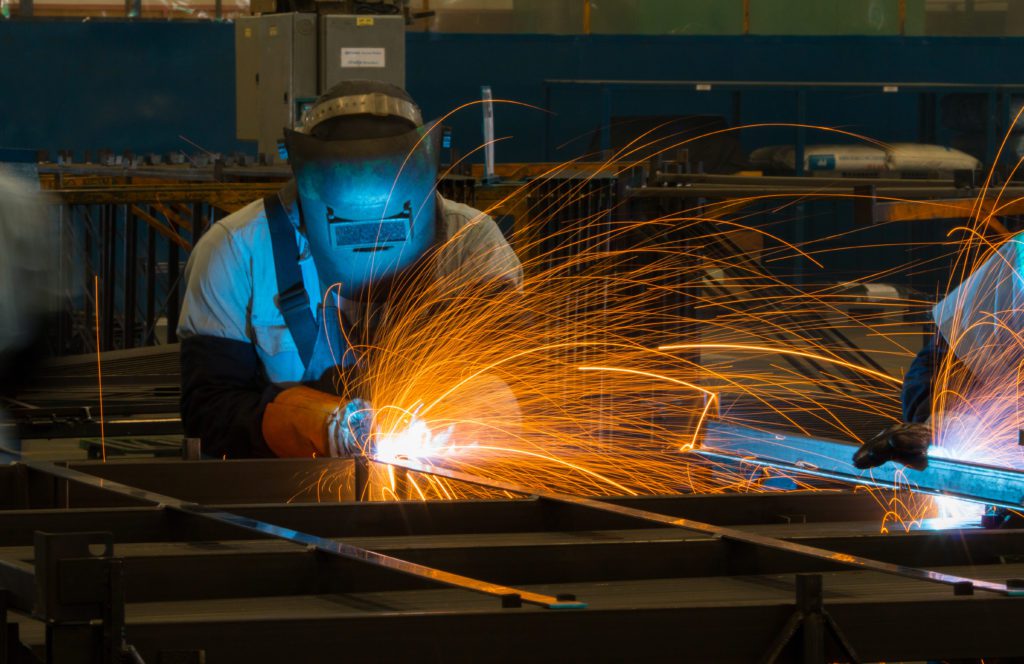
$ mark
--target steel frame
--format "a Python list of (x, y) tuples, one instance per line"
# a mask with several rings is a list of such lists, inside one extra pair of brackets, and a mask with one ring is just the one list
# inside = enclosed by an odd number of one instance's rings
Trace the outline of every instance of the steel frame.
[[(334, 657), (340, 647), (353, 656), (381, 659), (418, 655), (420, 659), (554, 659), (679, 658), (735, 662), (774, 657), (780, 661), (828, 661), (1024, 655), (1011, 626), (1024, 618), (1024, 602), (1003, 595), (1008, 579), (1024, 574), (1024, 531), (969, 529), (951, 533), (920, 531), (880, 536), (877, 526), (884, 509), (868, 492), (806, 492), (753, 495), (638, 497), (595, 500), (537, 492), (521, 500), (391, 503), (351, 502), (357, 494), (355, 460), (260, 461), (137, 461), (112, 463), (24, 464), (0, 469), (0, 586), (7, 588), (11, 619), (21, 627), (20, 640), (40, 652), (43, 631), (64, 662), (104, 661), (102, 656), (130, 643), (145, 662), (204, 655), (208, 661), (274, 661), (284, 657), (313, 661)], [(342, 491), (328, 495), (299, 490), (324, 471), (337, 475)], [(970, 566), (976, 582), (954, 568), (896, 577), (871, 570), (915, 565), (928, 568)], [(540, 597), (579, 607), (576, 611), (538, 611), (529, 604)], [(907, 613), (955, 627), (936, 631), (906, 618)], [(94, 622), (83, 625), (60, 612), (81, 609)], [(81, 554), (90, 542), (105, 547), (99, 559)], [(41, 606), (36, 587), (48, 588), (50, 603)], [(878, 563), (844, 572), (865, 556)], [(928, 581), (952, 582), (953, 594)], [(122, 626), (116, 603), (127, 603)]]

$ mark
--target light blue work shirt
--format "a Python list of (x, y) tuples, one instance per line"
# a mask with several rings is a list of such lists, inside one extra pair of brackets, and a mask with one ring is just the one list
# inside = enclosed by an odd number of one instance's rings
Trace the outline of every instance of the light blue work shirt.
[[(179, 337), (207, 336), (253, 343), (270, 382), (285, 386), (310, 379), (276, 301), (278, 290), (271, 240), (263, 202), (260, 198), (214, 224), (195, 246), (185, 269), (186, 291), (178, 328)], [(438, 277), (468, 284), (492, 281), (505, 281), (517, 288), (522, 284), (522, 270), (519, 260), (492, 219), (476, 209), (438, 197), (439, 221), (437, 242), (441, 247), (436, 262)], [(321, 284), (305, 236), (299, 227), (299, 218), (292, 184), (282, 191), (282, 198), (294, 225), (300, 255), (299, 263), (314, 319), (328, 285)], [(337, 298), (336, 303), (354, 324), (367, 313), (367, 306)]]
[(1019, 366), (1006, 367), (1007, 362), (1016, 363), (1024, 354), (1024, 344), (1021, 336), (1024, 332), (1024, 236), (1017, 235), (1002, 244), (956, 288), (933, 308), (933, 317), (942, 335), (958, 358), (966, 364), (979, 378), (990, 371), (1003, 376), (1007, 370), (1022, 370)]

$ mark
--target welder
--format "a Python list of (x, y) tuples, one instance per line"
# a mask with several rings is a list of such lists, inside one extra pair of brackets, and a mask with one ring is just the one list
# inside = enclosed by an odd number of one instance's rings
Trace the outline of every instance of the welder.
[(934, 436), (931, 424), (936, 377), (950, 362), (961, 363), (974, 382), (1003, 381), (1007, 371), (1019, 372), (1019, 362), (1009, 357), (1021, 344), (1019, 334), (1024, 328), (1024, 284), (1020, 270), (1024, 262), (1024, 238), (1018, 235), (1005, 242), (957, 287), (933, 308), (932, 315), (937, 328), (933, 337), (916, 356), (905, 376), (901, 396), (903, 421), (885, 430), (862, 445), (854, 455), (854, 464), (860, 468), (874, 467), (891, 460), (919, 470), (928, 467), (928, 450)]
[(185, 270), (186, 290), (178, 332), (181, 339), (182, 417), (186, 435), (201, 438), (204, 454), (218, 458), (339, 456), (360, 452), (373, 411), (359, 388), (365, 365), (350, 343), (354, 328), (366, 331), (414, 275), (427, 273), (459, 283), (520, 285), (523, 270), (495, 222), (471, 207), (449, 201), (437, 194), (439, 131), (423, 121), (420, 110), (405, 90), (383, 82), (352, 80), (337, 84), (315, 101), (296, 131), (285, 129), (285, 145), (293, 178), (279, 192), (254, 202), (214, 224), (196, 245)]

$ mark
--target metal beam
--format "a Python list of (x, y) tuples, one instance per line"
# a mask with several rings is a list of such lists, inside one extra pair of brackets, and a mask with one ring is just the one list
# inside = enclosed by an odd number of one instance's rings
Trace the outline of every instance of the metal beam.
[[(659, 579), (685, 579), (844, 571), (841, 564), (768, 551), (748, 556), (727, 540), (691, 534), (676, 528), (570, 533), (536, 533), (352, 539), (351, 544), (420, 564), (509, 585), (604, 583)], [(188, 543), (118, 545), (117, 558), (122, 559), (127, 581), (126, 596), (129, 602), (193, 601), (249, 597), (295, 596), (307, 594), (344, 594), (432, 589), (420, 579), (404, 575), (382, 575), (341, 557), (325, 556), (280, 541), (223, 542), (209, 548)], [(1024, 555), (1024, 531), (917, 532), (896, 537), (877, 533), (857, 536), (803, 533), (807, 526), (799, 526), (778, 537), (838, 552), (933, 566), (997, 565)], [(1, 559), (19, 559), (32, 553), (26, 548), (0, 550)]]
[[(342, 652), (352, 659), (390, 660), (533, 662), (598, 661), (666, 661), (758, 662), (795, 610), (791, 602), (725, 604), (719, 601), (696, 605), (653, 608), (617, 606), (578, 612), (392, 611), (360, 616), (297, 617), (289, 614), (200, 618), (173, 617), (128, 621), (127, 637), (147, 661), (156, 661), (162, 649), (203, 650), (209, 661), (319, 661)], [(941, 601), (891, 597), (872, 601), (831, 598), (825, 586), (828, 611), (865, 661), (943, 660), (948, 658), (1007, 657), (1024, 655), (1024, 641), (1019, 636), (1019, 626), (1024, 619), (1024, 603), (999, 597), (950, 598)], [(841, 661), (842, 654), (831, 641), (826, 643), (826, 661)], [(799, 654), (788, 653), (779, 661), (800, 662)]]
[(407, 460), (400, 463), (390, 463), (397, 467), (515, 493), (534, 495), (546, 500), (608, 512), (660, 525), (682, 528), (752, 546), (759, 549), (787, 553), (833, 563), (838, 563), (848, 567), (894, 575), (915, 580), (976, 589), (1003, 595), (1017, 595), (1020, 591), (1008, 589), (1007, 584), (905, 566), (837, 552), (787, 541), (733, 528), (713, 525), (612, 504), (590, 498), (534, 489), (499, 481), (486, 479), (412, 460)]
[(560, 596), (556, 597), (482, 581), (385, 555), (359, 547), (223, 511), (209, 508), (172, 497), (142, 490), (46, 462), (27, 462), (27, 466), (36, 472), (48, 474), (57, 478), (138, 500), (147, 501), (171, 510), (234, 526), (262, 536), (280, 539), (303, 545), (322, 552), (417, 578), (425, 581), (501, 598), (503, 606), (516, 607), (526, 603), (552, 609), (583, 609), (587, 605), (573, 597)]
[[(294, 503), (242, 505), (218, 505), (218, 509), (297, 530), (334, 538), (470, 535), (627, 530), (644, 526), (635, 520), (533, 499), (515, 500), (484, 500), (385, 502)], [(51, 503), (30, 503), (17, 487), (15, 466), (0, 468), (0, 547), (31, 545), (35, 529), (50, 532), (110, 531), (117, 543), (213, 540), (237, 540), (245, 536), (234, 528), (191, 519), (175, 518), (156, 506), (53, 509)], [(801, 491), (763, 494), (742, 494), (615, 498), (608, 501), (645, 510), (726, 525), (759, 524), (877, 522), (885, 511), (867, 492), (819, 492)], [(187, 464), (160, 462), (173, 475), (175, 469), (188, 472)], [(236, 475), (245, 471), (246, 465), (225, 461)], [(286, 461), (283, 470), (294, 475)]]
[(697, 451), (701, 456), (744, 464), (777, 468), (864, 485), (889, 488), (900, 487), (926, 494), (948, 496), (971, 501), (1017, 509), (1024, 505), (1024, 472), (956, 460), (931, 457), (926, 471), (916, 471), (891, 462), (870, 470), (856, 469), (851, 462), (857, 446), (850, 443), (811, 438), (795, 434), (763, 431), (711, 421), (706, 428), (701, 449)]

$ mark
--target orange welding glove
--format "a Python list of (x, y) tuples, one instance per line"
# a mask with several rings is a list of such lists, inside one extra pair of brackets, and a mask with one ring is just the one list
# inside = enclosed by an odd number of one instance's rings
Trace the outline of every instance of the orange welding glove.
[(268, 446), (279, 457), (336, 456), (338, 447), (331, 444), (332, 435), (336, 432), (345, 404), (343, 398), (303, 386), (285, 389), (266, 407), (262, 421), (262, 431)]

